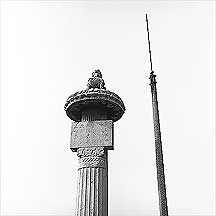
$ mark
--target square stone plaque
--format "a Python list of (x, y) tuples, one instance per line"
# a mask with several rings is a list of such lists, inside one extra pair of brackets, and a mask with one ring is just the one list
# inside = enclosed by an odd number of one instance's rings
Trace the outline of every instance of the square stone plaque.
[(72, 123), (71, 138), (70, 147), (72, 151), (76, 151), (78, 149), (76, 148), (85, 147), (98, 147), (105, 147), (108, 149), (113, 149), (113, 121), (111, 120), (102, 120), (98, 121), (74, 122)]

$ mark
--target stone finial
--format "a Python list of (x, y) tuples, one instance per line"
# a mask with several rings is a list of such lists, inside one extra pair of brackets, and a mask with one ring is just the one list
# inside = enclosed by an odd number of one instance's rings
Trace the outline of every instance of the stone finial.
[(93, 72), (92, 73), (92, 77), (98, 77), (102, 78), (102, 74), (100, 70), (98, 69)]
[(87, 89), (95, 88), (102, 89), (106, 89), (105, 87), (105, 83), (103, 79), (102, 78), (102, 74), (100, 70), (98, 70), (100, 69), (96, 70), (92, 73), (92, 77), (90, 78), (89, 78), (87, 86)]

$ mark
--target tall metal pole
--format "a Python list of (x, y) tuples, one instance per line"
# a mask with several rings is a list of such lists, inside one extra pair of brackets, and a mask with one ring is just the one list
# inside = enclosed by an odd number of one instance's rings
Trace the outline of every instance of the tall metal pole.
[(146, 13), (146, 18), (148, 37), (149, 51), (150, 57), (151, 69), (150, 78), (150, 82), (152, 97), (153, 118), (154, 126), (155, 145), (156, 157), (157, 177), (158, 186), (159, 202), (160, 212), (160, 216), (168, 216), (168, 210), (166, 192), (165, 176), (164, 171), (163, 154), (161, 136), (160, 124), (159, 113), (157, 95), (156, 80), (154, 72), (152, 68), (152, 60), (151, 55), (150, 42), (149, 31), (147, 14)]

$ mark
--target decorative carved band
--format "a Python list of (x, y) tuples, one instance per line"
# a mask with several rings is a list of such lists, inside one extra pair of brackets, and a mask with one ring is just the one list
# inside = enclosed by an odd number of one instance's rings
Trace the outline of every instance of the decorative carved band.
[(90, 168), (91, 167), (98, 167), (106, 169), (107, 167), (107, 160), (106, 158), (98, 157), (81, 157), (79, 160), (79, 167), (78, 169), (86, 167)]
[(87, 148), (79, 148), (77, 151), (77, 156), (82, 158), (83, 157), (105, 157), (105, 151), (104, 147), (89, 147)]
[(109, 119), (114, 121), (114, 122), (120, 119), (124, 113), (125, 111), (125, 107), (123, 102), (121, 98), (116, 94), (110, 91), (106, 90), (102, 88), (92, 88), (84, 90), (75, 93), (70, 96), (67, 100), (64, 107), (66, 113), (71, 120), (78, 122), (80, 122), (82, 118), (82, 112), (84, 108), (92, 106), (98, 106), (108, 111), (109, 115)]

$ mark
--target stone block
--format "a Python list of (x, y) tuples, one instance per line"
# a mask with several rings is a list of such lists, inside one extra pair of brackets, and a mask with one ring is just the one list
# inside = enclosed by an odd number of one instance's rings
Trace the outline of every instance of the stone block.
[(111, 120), (102, 120), (98, 121), (92, 121), (74, 122), (72, 123), (70, 147), (72, 151), (77, 151), (77, 148), (86, 147), (104, 147), (107, 149), (113, 149), (113, 121)]

